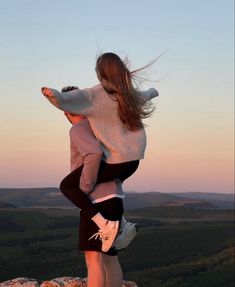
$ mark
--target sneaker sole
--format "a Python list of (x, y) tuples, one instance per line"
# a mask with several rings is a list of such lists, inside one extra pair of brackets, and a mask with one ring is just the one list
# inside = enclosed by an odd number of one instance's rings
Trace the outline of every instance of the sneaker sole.
[(133, 226), (135, 227), (131, 229), (130, 229), (126, 235), (125, 235), (124, 239), (114, 241), (114, 243), (113, 245), (117, 251), (120, 251), (128, 247), (129, 245), (136, 236), (139, 230), (139, 228), (137, 224)]

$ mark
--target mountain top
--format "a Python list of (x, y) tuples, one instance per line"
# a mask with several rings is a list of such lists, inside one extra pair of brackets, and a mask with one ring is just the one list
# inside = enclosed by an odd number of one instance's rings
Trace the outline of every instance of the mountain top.
[[(67, 287), (87, 287), (86, 278), (83, 279), (78, 277), (62, 277), (53, 279), (49, 281), (44, 281), (40, 283), (39, 280), (21, 277), (15, 279), (9, 280), (2, 283), (0, 283), (0, 287), (40, 287), (62, 287), (60, 286)], [(129, 281), (123, 281), (123, 283), (121, 287), (138, 287), (135, 282)]]

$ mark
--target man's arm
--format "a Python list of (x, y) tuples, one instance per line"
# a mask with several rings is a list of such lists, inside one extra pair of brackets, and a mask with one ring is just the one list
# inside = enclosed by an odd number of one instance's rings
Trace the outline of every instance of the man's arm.
[(87, 154), (84, 159), (84, 164), (80, 179), (80, 189), (84, 192), (88, 194), (92, 192), (93, 189), (96, 184), (98, 173), (102, 156), (102, 152), (101, 154), (97, 154), (91, 153), (93, 154)]
[(93, 189), (96, 183), (100, 164), (103, 154), (100, 148), (100, 146), (91, 129), (88, 123), (82, 126), (74, 126), (70, 131), (70, 135), (71, 141), (78, 151), (82, 156), (84, 160), (84, 164), (80, 179), (80, 187), (82, 191), (86, 193), (90, 193)]

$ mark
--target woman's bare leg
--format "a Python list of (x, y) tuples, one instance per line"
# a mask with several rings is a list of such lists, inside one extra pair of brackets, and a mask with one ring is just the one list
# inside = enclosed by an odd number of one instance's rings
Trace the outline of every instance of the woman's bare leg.
[(85, 259), (87, 267), (87, 287), (105, 287), (105, 272), (103, 260), (103, 255), (101, 252), (91, 251), (85, 251)]
[(121, 287), (123, 280), (123, 276), (121, 267), (117, 256), (111, 256), (104, 254), (103, 255), (103, 260), (106, 278), (106, 281), (107, 287)]

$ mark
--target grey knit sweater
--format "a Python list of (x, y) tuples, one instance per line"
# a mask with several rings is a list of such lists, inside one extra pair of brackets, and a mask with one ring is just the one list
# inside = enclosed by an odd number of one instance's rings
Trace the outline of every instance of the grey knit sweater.
[[(47, 99), (58, 108), (72, 114), (80, 114), (86, 116), (96, 137), (101, 143), (101, 148), (104, 154), (104, 160), (108, 163), (119, 163), (137, 160), (144, 158), (144, 154), (146, 146), (146, 136), (144, 128), (134, 131), (127, 130), (118, 116), (118, 103), (110, 97), (100, 84), (91, 88), (80, 90), (79, 89), (64, 93), (62, 93), (54, 89), (49, 89), (53, 95)], [(142, 96), (147, 100), (151, 99), (158, 96), (158, 91), (152, 88), (148, 90), (141, 92)]]

